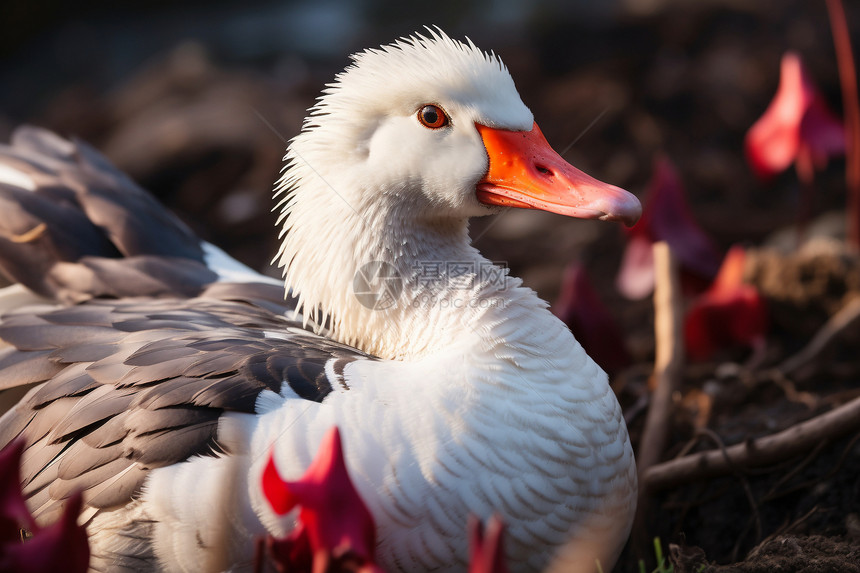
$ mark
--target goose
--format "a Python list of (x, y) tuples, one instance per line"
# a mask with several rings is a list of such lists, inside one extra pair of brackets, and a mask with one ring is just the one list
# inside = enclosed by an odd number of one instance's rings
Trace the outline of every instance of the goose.
[(468, 219), (516, 208), (544, 210), (572, 217), (634, 223), (642, 211), (636, 196), (578, 171), (552, 150), (519, 95), (500, 58), (434, 28), (358, 54), (322, 93), (286, 152), (284, 169), (275, 189), (282, 245), (274, 259), (283, 270), (283, 282), (257, 273), (202, 240), (91, 147), (38, 128), (20, 128), (0, 151), (0, 268), (13, 282), (0, 293), (0, 387), (7, 411), (0, 420), (0, 446), (23, 439), (22, 489), (37, 522), (51, 523), (74, 492), (83, 491), (84, 508), (79, 521), (88, 527), (92, 570), (246, 571), (253, 566), (254, 538), (286, 535), (295, 524), (295, 514), (277, 515), (263, 497), (260, 482), (269, 454), (283, 480), (301, 477), (329, 428), (339, 427), (351, 478), (377, 524), (377, 561), (387, 571), (465, 571), (468, 566), (466, 519), (498, 514), (506, 524), (506, 557), (512, 572), (540, 571), (571, 538), (581, 542), (568, 570), (611, 569), (630, 531), (637, 489), (634, 457), (619, 405), (603, 373), (535, 292), (470, 246)]

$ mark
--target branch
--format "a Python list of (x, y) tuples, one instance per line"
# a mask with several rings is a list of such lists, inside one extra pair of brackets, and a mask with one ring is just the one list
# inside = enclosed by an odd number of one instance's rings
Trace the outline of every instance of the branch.
[(642, 475), (642, 487), (651, 492), (698, 480), (726, 475), (739, 468), (769, 465), (792, 457), (814, 447), (823, 440), (837, 438), (850, 431), (860, 429), (860, 397), (830, 411), (793, 426), (776, 434), (746, 441), (724, 449), (712, 450), (689, 455), (648, 468)]
[(851, 329), (860, 322), (860, 298), (856, 298), (847, 304), (829, 319), (819, 330), (808, 344), (800, 351), (782, 362), (776, 369), (782, 376), (790, 376), (797, 373), (805, 366), (817, 360), (838, 341), (845, 332)]

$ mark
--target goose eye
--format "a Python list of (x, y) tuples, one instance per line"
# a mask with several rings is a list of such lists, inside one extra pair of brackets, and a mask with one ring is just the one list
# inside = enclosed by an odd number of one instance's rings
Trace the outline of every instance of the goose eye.
[(422, 125), (428, 128), (437, 129), (447, 126), (449, 122), (448, 116), (445, 113), (440, 107), (432, 104), (429, 104), (422, 107), (418, 112), (418, 119)]

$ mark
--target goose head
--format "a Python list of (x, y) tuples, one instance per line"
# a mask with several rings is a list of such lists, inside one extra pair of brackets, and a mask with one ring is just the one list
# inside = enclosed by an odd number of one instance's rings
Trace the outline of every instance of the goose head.
[(436, 29), (424, 35), (416, 35), (352, 56), (352, 64), (334, 78), (311, 110), (301, 133), (291, 141), (279, 187), (283, 244), (278, 256), (288, 284), (305, 310), (322, 309), (317, 318), (335, 318), (355, 312), (338, 292), (351, 292), (344, 280), (351, 281), (356, 261), (384, 260), (406, 274), (418, 258), (466, 257), (469, 246), (466, 223), (470, 217), (491, 214), (510, 208), (539, 209), (581, 218), (636, 222), (642, 210), (636, 197), (615, 186), (598, 181), (569, 164), (550, 147), (518, 93), (509, 72), (497, 56), (451, 38)]

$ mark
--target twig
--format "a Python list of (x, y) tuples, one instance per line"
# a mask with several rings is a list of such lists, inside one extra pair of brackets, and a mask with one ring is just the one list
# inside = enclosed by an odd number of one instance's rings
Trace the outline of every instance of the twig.
[(745, 494), (752, 510), (752, 515), (746, 526), (738, 537), (732, 551), (730, 560), (733, 562), (737, 560), (737, 554), (740, 548), (742, 542), (753, 523), (756, 527), (756, 540), (760, 540), (762, 533), (761, 520), (757, 502), (747, 478), (739, 468), (735, 466), (728, 455), (726, 447), (719, 435), (715, 432), (706, 428), (700, 428), (697, 433), (708, 437), (719, 449), (722, 453), (728, 467), (735, 475), (741, 483)]
[(774, 463), (794, 456), (815, 447), (821, 440), (834, 439), (850, 431), (860, 429), (860, 397), (830, 411), (798, 424), (776, 434), (746, 441), (727, 448), (723, 451), (711, 450), (690, 455), (656, 465), (645, 470), (642, 475), (642, 485), (650, 491), (655, 491), (694, 481), (728, 474), (736, 467), (760, 466)]
[(633, 405), (625, 409), (624, 416), (625, 423), (629, 427), (633, 422), (647, 407), (650, 402), (650, 395), (646, 392), (642, 392)]
[(821, 440), (800, 463), (795, 465), (792, 469), (782, 475), (770, 488), (763, 498), (763, 502), (769, 501), (775, 497), (775, 493), (779, 488), (805, 469), (811, 462), (815, 460), (830, 442), (827, 440)]
[(820, 357), (823, 353), (832, 347), (842, 334), (860, 322), (860, 298), (855, 298), (836, 313), (822, 326), (807, 345), (799, 352), (782, 362), (776, 369), (779, 375), (790, 376)]
[(762, 502), (769, 502), (779, 498), (805, 489), (809, 489), (830, 479), (838, 473), (848, 456), (852, 451), (855, 445), (860, 438), (860, 434), (857, 434), (850, 440), (844, 448), (839, 458), (826, 474), (812, 478), (806, 481), (788, 488), (779, 492), (770, 492), (763, 498)]
[(807, 512), (793, 521), (780, 528), (764, 540), (758, 545), (760, 546), (770, 539), (773, 539), (781, 535), (797, 531), (798, 526), (802, 524), (815, 514), (821, 510), (820, 504), (816, 504)]
[(671, 415), (673, 394), (679, 389), (683, 362), (682, 311), (682, 301), (677, 261), (665, 241), (653, 244), (655, 275), (655, 291), (654, 295), (656, 351), (653, 379), (654, 383), (654, 390), (639, 447), (638, 461), (640, 476), (650, 467), (658, 462), (665, 449)]
[(684, 445), (675, 457), (678, 458), (682, 457), (688, 454), (695, 446), (703, 434), (696, 432), (692, 438), (686, 443)]
[(712, 488), (708, 482), (699, 482), (697, 490), (682, 501), (667, 499), (661, 505), (661, 509), (670, 510), (683, 509), (679, 516), (675, 521), (679, 533), (684, 523), (685, 516), (689, 509), (702, 506), (717, 500), (725, 498), (728, 493), (737, 487), (732, 483), (726, 483), (722, 485), (717, 489)]

